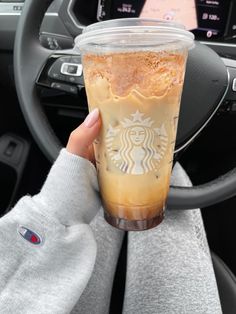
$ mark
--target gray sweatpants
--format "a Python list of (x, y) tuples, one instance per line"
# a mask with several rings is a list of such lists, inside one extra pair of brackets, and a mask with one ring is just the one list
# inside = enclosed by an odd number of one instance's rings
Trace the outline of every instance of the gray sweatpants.
[[(128, 233), (128, 245), (127, 268), (123, 309), (123, 314), (175, 314), (217, 314), (222, 313), (211, 259), (202, 220), (200, 209), (188, 211), (175, 211), (167, 210), (164, 221), (157, 227), (148, 231)], [(89, 282), (80, 299), (72, 312), (74, 314), (108, 314), (114, 274), (124, 234), (125, 233), (108, 225), (104, 220), (100, 211), (91, 224), (98, 245), (98, 249), (95, 267)], [(186, 186), (192, 185), (184, 170), (177, 164), (174, 169), (172, 179), (172, 184)]]

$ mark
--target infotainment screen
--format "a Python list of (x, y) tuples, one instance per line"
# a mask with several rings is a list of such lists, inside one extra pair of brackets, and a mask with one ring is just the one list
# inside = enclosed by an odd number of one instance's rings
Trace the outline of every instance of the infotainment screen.
[(185, 25), (186, 29), (193, 31), (197, 36), (199, 38), (205, 38), (207, 39), (223, 37), (226, 26), (229, 9), (230, 0), (99, 0), (98, 6), (97, 17), (98, 20), (104, 20), (114, 18), (139, 17), (157, 18), (175, 21)]
[(195, 0), (173, 0), (169, 1), (167, 0), (142, 0), (138, 1), (134, 0), (101, 0), (99, 4), (98, 11), (98, 19), (100, 20), (112, 18), (137, 17), (157, 18), (176, 21), (184, 24), (187, 29), (193, 29), (197, 28), (197, 16), (196, 9)]
[(197, 28), (197, 18), (196, 11), (195, 0), (180, 0), (182, 1), (176, 0), (169, 1), (161, 0), (150, 0), (145, 2), (140, 14), (140, 17), (161, 18), (167, 20), (171, 20), (179, 22), (185, 25), (186, 28), (190, 30)]

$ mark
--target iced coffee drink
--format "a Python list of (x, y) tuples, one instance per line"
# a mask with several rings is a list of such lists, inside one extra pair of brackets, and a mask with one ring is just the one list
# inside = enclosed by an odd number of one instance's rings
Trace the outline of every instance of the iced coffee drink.
[(180, 103), (185, 71), (185, 67), (188, 49), (182, 46), (176, 49), (176, 45), (165, 45), (159, 49), (134, 49), (114, 51), (88, 51), (83, 54), (83, 65), (86, 91), (90, 110), (99, 108), (102, 121), (102, 129), (94, 145), (99, 183), (106, 219), (109, 223), (119, 228), (127, 230), (142, 230), (151, 228), (159, 224), (163, 219), (165, 204), (169, 188), (169, 184), (172, 165)]

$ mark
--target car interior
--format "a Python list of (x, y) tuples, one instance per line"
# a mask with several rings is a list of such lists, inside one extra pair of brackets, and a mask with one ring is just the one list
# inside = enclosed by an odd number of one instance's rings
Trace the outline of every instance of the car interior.
[[(167, 204), (170, 210), (201, 208), (219, 290), (223, 313), (236, 313), (236, 253), (234, 240), (236, 236), (235, 222), (236, 218), (236, 143), (234, 139), (236, 126), (236, 0), (186, 0), (182, 1), (144, 0), (90, 0), (89, 6), (85, 0), (0, 0), (0, 87), (1, 95), (0, 118), (0, 201), (1, 215), (5, 215), (24, 194), (34, 195), (39, 192), (50, 168), (60, 150), (66, 143), (70, 132), (82, 122), (87, 114), (88, 108), (80, 54), (74, 48), (74, 40), (89, 24), (111, 19), (134, 17), (154, 18), (178, 21), (195, 35), (195, 47), (189, 52), (177, 134), (174, 161), (181, 164), (189, 176), (193, 184), (192, 188), (171, 187)], [(110, 309), (110, 313), (120, 313), (122, 309), (122, 292), (124, 288), (126, 249), (126, 240), (124, 240), (114, 280)]]

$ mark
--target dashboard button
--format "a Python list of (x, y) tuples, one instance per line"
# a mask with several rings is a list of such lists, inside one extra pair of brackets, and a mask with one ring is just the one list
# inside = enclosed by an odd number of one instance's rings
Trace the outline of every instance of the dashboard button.
[(63, 36), (59, 36), (56, 34), (45, 33), (41, 33), (40, 36), (40, 41), (42, 45), (43, 46), (52, 50), (65, 49), (71, 49), (73, 46), (73, 38), (71, 37)]
[(231, 110), (232, 112), (236, 112), (236, 102), (232, 102), (231, 106)]
[(66, 82), (67, 80), (67, 76), (61, 73), (61, 68), (63, 64), (70, 61), (70, 57), (60, 57), (53, 63), (48, 72), (48, 77), (49, 77), (54, 80), (57, 80)]
[(235, 93), (236, 91), (236, 78), (234, 78), (232, 84), (232, 89)]
[(65, 62), (65, 64), (62, 64), (61, 67), (60, 72), (66, 77), (66, 81), (71, 84), (75, 84), (83, 87), (84, 85), (83, 70), (81, 60), (81, 56), (77, 55), (79, 56), (72, 56), (68, 62)]
[(71, 94), (77, 94), (78, 90), (76, 86), (74, 86), (62, 83), (54, 82), (52, 83), (51, 84), (51, 88), (66, 92), (70, 93)]
[(81, 60), (81, 56), (77, 55), (79, 56), (72, 56), (71, 59), (71, 63), (80, 64), (82, 64)]
[(68, 76), (67, 79), (68, 82), (72, 84), (77, 84), (83, 86), (84, 86), (84, 81), (83, 76), (77, 76), (79, 77), (73, 76)]
[(68, 63), (63, 63), (61, 66), (61, 70), (60, 70), (62, 74), (72, 76), (81, 76), (82, 74), (82, 64)]
[(55, 71), (51, 70), (52, 71), (49, 71), (48, 75), (51, 79), (63, 81), (66, 81), (66, 78), (62, 75), (59, 73)]

